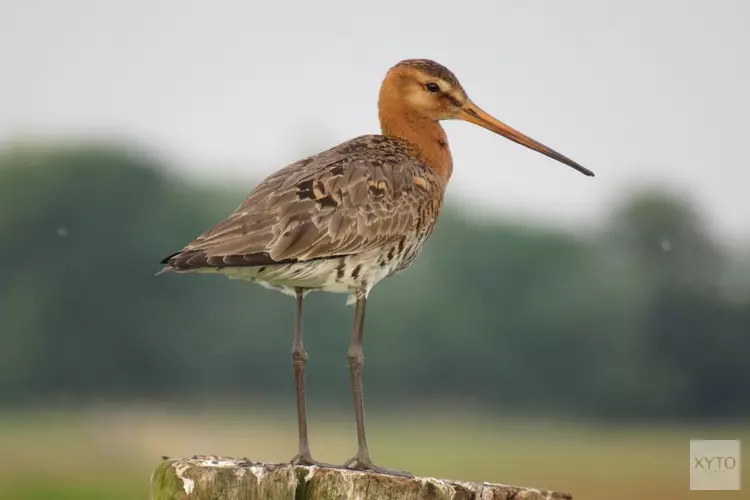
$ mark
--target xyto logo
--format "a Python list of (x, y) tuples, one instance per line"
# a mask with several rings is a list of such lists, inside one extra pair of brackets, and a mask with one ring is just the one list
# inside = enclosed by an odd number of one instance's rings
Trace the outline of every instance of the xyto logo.
[(715, 456), (711, 457), (694, 457), (694, 468), (707, 471), (718, 472), (722, 471), (735, 470), (737, 466), (737, 459), (732, 456)]
[(715, 440), (698, 439), (690, 441), (690, 490), (741, 490), (741, 459), (740, 455), (741, 449), (739, 440)]

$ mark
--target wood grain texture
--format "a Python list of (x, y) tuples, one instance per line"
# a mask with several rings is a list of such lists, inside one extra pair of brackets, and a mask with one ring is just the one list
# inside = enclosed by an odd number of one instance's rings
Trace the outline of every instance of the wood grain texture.
[(158, 466), (151, 478), (151, 500), (342, 500), (347, 499), (368, 500), (372, 499), (437, 500), (572, 500), (570, 494), (498, 484), (486, 483), (482, 484), (422, 477), (410, 478), (397, 477), (351, 470), (258, 463), (249, 460), (210, 456), (197, 456), (187, 459), (168, 459)]

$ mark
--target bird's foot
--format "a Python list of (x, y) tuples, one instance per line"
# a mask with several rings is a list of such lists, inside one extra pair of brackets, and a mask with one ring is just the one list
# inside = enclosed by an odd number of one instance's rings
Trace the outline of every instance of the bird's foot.
[(309, 452), (305, 453), (301, 453), (296, 455), (288, 462), (292, 465), (309, 466), (314, 466), (326, 468), (336, 468), (337, 466), (314, 460)]
[(381, 467), (375, 465), (368, 455), (361, 456), (358, 452), (358, 454), (343, 464), (343, 467), (348, 469), (370, 471), (382, 474), (395, 476), (411, 478), (415, 476), (408, 471), (394, 470)]

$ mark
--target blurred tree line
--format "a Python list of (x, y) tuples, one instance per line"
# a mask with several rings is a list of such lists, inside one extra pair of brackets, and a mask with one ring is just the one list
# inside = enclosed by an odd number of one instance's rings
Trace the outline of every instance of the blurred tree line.
[[(473, 222), (449, 206), (420, 259), (409, 271), (378, 286), (372, 293), (367, 322), (365, 386), (370, 399), (437, 401), (476, 400), (502, 411), (531, 411), (608, 418), (730, 417), (750, 414), (750, 313), (749, 262), (735, 259), (710, 237), (698, 211), (682, 198), (665, 192), (643, 191), (625, 199), (599, 231), (577, 233), (525, 225), (511, 221)], [(293, 397), (290, 357), (294, 300), (258, 287), (217, 276), (154, 276), (161, 260), (235, 209), (251, 186), (226, 190), (187, 183), (175, 177), (154, 157), (116, 146), (8, 148), (0, 154), (0, 404), (141, 397), (252, 396)], [(305, 326), (311, 400), (349, 401), (347, 353), (353, 310), (344, 306), (344, 295), (313, 294), (306, 303)]]

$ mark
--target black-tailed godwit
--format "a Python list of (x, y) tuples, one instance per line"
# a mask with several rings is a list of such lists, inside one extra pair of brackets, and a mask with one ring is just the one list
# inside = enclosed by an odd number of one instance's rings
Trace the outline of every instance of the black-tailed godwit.
[(409, 473), (381, 468), (372, 463), (365, 435), (362, 385), (364, 316), (368, 293), (378, 282), (407, 268), (419, 255), (424, 244), (433, 231), (453, 169), (453, 161), (441, 120), (458, 119), (473, 123), (570, 166), (588, 176), (595, 175), (590, 170), (495, 119), (473, 103), (453, 73), (440, 64), (423, 58), (401, 61), (389, 70), (380, 89), (378, 105), (381, 134), (358, 137), (281, 169), (261, 182), (233, 214), (195, 239), (178, 252), (162, 260), (168, 271), (220, 273), (252, 281), (296, 297), (297, 303), (292, 353), (298, 412), (299, 448), (293, 464), (321, 465), (312, 458), (308, 441), (305, 400), (305, 369), (308, 356), (303, 346), (302, 323), (303, 298), (311, 291), (346, 293), (355, 304), (355, 320), (348, 355), (354, 399), (358, 442), (357, 453), (344, 466), (403, 476)]

